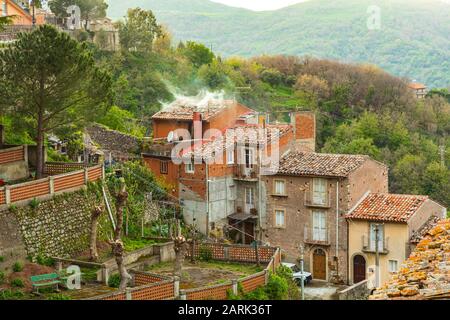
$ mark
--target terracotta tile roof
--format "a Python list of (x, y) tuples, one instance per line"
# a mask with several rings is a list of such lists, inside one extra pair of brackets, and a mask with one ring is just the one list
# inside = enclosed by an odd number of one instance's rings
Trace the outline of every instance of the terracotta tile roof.
[(425, 84), (414, 82), (409, 84), (408, 83), (408, 87), (415, 90), (424, 89), (428, 88), (424, 85)]
[[(260, 146), (266, 145), (276, 137), (271, 135), (274, 133), (271, 129), (278, 129), (278, 137), (281, 137), (293, 130), (291, 126), (286, 124), (271, 124), (267, 125), (267, 136), (263, 135), (260, 135), (260, 131), (254, 129), (263, 129), (260, 125), (247, 124), (245, 125), (238, 125), (232, 128), (226, 129), (222, 139), (218, 139), (213, 141), (202, 140), (204, 141), (197, 143), (188, 151), (183, 154), (183, 157), (193, 157), (191, 156), (199, 157), (202, 155), (206, 158), (212, 157), (214, 152), (222, 150), (224, 151), (233, 146), (235, 142), (238, 143), (251, 142), (256, 143)], [(235, 130), (235, 135), (234, 139), (231, 138), (232, 130)], [(231, 134), (228, 137), (227, 134)]]
[(442, 218), (440, 218), (436, 216), (431, 216), (419, 229), (414, 232), (413, 233), (410, 239), (410, 243), (416, 244), (420, 242), (432, 228), (434, 228), (441, 219)]
[(281, 158), (278, 173), (284, 175), (309, 176), (347, 177), (350, 173), (359, 167), (371, 157), (360, 155), (325, 154), (319, 153), (289, 152), (289, 153)]
[(346, 218), (351, 219), (373, 220), (377, 221), (396, 222), (407, 222), (414, 214), (424, 202), (428, 200), (428, 196), (413, 195), (385, 194), (371, 193), (352, 211), (346, 215)]
[(178, 99), (173, 102), (154, 115), (153, 114), (152, 119), (175, 120), (193, 120), (193, 112), (199, 112), (202, 114), (203, 120), (207, 121), (217, 115), (223, 110), (235, 104), (235, 101), (231, 100), (213, 99), (208, 99), (200, 101), (194, 98), (187, 97)]
[(441, 221), (424, 236), (408, 259), (403, 264), (398, 273), (393, 275), (390, 281), (389, 281), (376, 290), (373, 295), (369, 296), (369, 300), (421, 300), (444, 299), (450, 299), (450, 219)]

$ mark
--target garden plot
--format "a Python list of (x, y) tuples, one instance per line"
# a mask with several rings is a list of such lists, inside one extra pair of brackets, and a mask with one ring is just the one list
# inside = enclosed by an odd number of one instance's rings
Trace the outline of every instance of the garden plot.
[[(264, 269), (255, 265), (210, 261), (212, 262), (200, 261), (193, 263), (185, 261), (183, 268), (180, 285), (180, 289), (189, 289), (218, 284), (234, 279), (238, 279), (261, 271)], [(169, 276), (173, 276), (174, 266), (174, 262), (167, 262), (154, 265), (146, 269), (146, 271)]]

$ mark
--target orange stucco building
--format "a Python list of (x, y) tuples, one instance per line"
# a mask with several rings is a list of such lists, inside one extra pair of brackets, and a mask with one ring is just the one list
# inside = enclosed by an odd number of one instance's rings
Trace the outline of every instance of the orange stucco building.
[[(33, 19), (31, 13), (32, 7), (28, 8), (27, 1), (9, 0), (0, 0), (0, 16), (8, 16), (12, 17), (12, 25), (31, 26), (33, 23)], [(42, 10), (36, 9), (35, 13), (36, 23), (38, 25), (45, 24), (45, 12)]]

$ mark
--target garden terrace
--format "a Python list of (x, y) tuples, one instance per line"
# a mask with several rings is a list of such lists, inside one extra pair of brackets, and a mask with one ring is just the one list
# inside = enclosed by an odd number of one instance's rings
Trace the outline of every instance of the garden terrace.
[[(251, 246), (241, 245), (231, 245), (211, 243), (205, 243), (193, 248), (188, 248), (187, 259), (193, 251), (196, 260), (205, 260), (205, 251), (210, 261), (200, 262), (198, 266), (191, 266), (186, 262), (185, 272), (189, 272), (189, 268), (200, 269), (206, 268), (213, 272), (218, 270), (228, 276), (212, 282), (209, 276), (197, 276), (196, 288), (183, 289), (188, 283), (180, 282), (180, 278), (167, 275), (166, 265), (157, 265), (149, 268), (154, 272), (131, 270), (132, 280), (132, 287), (125, 290), (99, 296), (88, 298), (90, 300), (167, 300), (180, 299), (184, 300), (227, 299), (229, 293), (238, 294), (238, 286), (240, 286), (245, 294), (267, 284), (269, 272), (274, 272), (281, 263), (281, 250), (273, 247), (262, 247), (258, 248), (259, 261), (266, 266), (261, 272), (255, 265), (257, 262), (255, 248)], [(238, 267), (236, 263), (242, 263)], [(163, 273), (155, 273), (159, 270)], [(203, 274), (209, 272), (203, 270)]]

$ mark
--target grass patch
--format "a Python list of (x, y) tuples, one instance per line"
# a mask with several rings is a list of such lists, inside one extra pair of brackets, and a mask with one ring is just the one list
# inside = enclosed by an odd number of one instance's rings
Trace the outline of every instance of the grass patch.
[(124, 247), (126, 252), (130, 252), (133, 251), (138, 250), (156, 243), (156, 241), (142, 238), (138, 239), (125, 238), (123, 239)]
[(251, 264), (242, 264), (229, 262), (219, 261), (212, 261), (204, 262), (206, 261), (202, 261), (197, 263), (197, 266), (204, 268), (216, 269), (228, 271), (232, 272), (243, 273), (247, 275), (249, 275), (263, 271), (264, 268), (260, 266), (259, 268), (258, 266)]
[(80, 268), (81, 273), (83, 274), (82, 277), (83, 280), (89, 282), (93, 282), (97, 280), (97, 272), (101, 269), (91, 268), (81, 267), (83, 268)]

